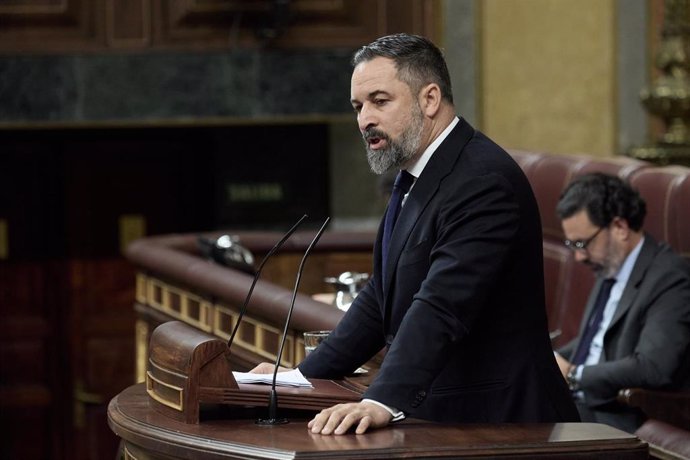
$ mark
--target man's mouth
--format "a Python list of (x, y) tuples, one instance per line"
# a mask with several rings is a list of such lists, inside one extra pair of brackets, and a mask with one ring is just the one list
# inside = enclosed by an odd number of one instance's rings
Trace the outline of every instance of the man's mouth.
[(379, 133), (374, 133), (372, 132), (368, 134), (365, 134), (365, 140), (369, 148), (374, 150), (382, 148), (385, 146), (386, 136)]
[(593, 262), (590, 260), (586, 260), (582, 262), (596, 273), (597, 273), (603, 270), (603, 265)]
[(382, 140), (380, 137), (371, 137), (367, 139), (367, 140), (369, 147), (373, 149), (377, 149), (380, 144), (381, 144)]

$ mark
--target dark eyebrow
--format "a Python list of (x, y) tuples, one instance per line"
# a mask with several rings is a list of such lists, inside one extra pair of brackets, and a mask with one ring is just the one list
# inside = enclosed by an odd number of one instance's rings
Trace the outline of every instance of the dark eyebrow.
[[(376, 97), (380, 95), (384, 95), (390, 97), (390, 95), (388, 92), (381, 90), (377, 90), (370, 92), (367, 96), (367, 100), (372, 100), (376, 98)], [(351, 99), (351, 103), (357, 103), (360, 102), (356, 99)]]
[(382, 90), (377, 90), (370, 93), (369, 92), (368, 99), (371, 100), (375, 98), (380, 95), (390, 96), (391, 95), (387, 92)]

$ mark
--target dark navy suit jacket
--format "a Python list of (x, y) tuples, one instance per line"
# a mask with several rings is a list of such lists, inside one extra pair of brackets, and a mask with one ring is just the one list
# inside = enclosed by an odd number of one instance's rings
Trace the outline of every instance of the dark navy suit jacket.
[[(381, 228), (374, 249), (374, 274), (329, 338), (298, 367), (307, 377), (338, 378), (353, 372), (385, 346), (389, 347), (381, 367), (364, 396), (404, 411), (410, 417), (449, 422), (555, 422), (580, 420), (554, 358), (548, 335), (545, 311), (541, 225), (537, 205), (529, 183), (520, 168), (504, 150), (461, 119), (430, 159), (407, 198), (394, 229), (388, 260), (381, 260)], [(387, 264), (387, 279), (381, 279), (381, 264)]]

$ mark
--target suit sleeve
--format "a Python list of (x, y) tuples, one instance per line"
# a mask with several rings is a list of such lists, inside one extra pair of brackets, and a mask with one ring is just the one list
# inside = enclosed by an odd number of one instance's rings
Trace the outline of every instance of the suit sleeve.
[(317, 378), (339, 379), (354, 372), (360, 366), (382, 349), (385, 343), (381, 333), (382, 325), (380, 310), (376, 301), (374, 281), (372, 277), (365, 287), (357, 296), (343, 318), (325, 341), (302, 362), (298, 367), (306, 377)]

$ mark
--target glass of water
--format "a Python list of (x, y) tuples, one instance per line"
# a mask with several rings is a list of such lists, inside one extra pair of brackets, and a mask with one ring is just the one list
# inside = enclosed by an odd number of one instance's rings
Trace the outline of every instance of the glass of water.
[(320, 331), (308, 331), (303, 333), (304, 342), (305, 350), (305, 356), (307, 356), (329, 335), (331, 331), (327, 330)]

